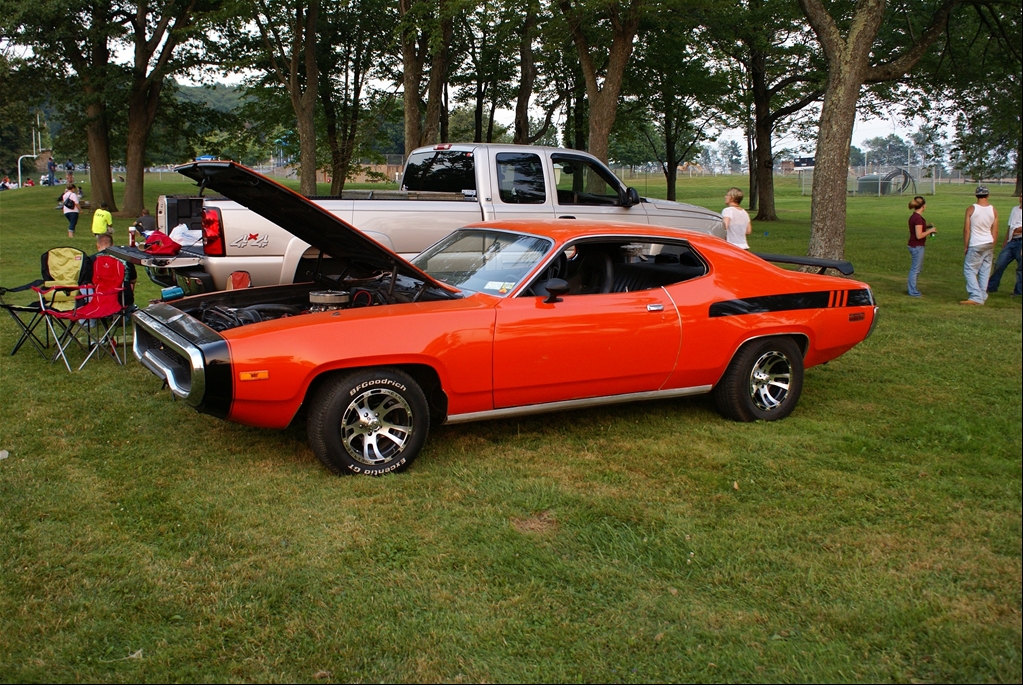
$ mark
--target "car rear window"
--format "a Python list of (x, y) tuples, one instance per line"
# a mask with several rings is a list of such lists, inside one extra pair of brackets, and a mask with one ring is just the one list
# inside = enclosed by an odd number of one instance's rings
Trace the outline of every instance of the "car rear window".
[(426, 151), (413, 154), (409, 158), (402, 181), (402, 189), (412, 191), (457, 192), (476, 191), (476, 184), (473, 153), (469, 151)]

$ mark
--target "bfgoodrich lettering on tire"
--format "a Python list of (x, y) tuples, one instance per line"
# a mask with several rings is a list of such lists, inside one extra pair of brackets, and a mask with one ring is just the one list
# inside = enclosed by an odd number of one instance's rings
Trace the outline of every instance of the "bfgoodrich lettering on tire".
[(788, 416), (794, 409), (801, 393), (804, 369), (802, 355), (796, 343), (789, 337), (771, 337), (751, 341), (740, 348), (721, 380), (714, 390), (714, 396), (717, 407), (723, 415), (736, 421), (777, 420)]
[(380, 475), (403, 470), (411, 464), (424, 444), (429, 426), (429, 409), (423, 392), (410, 376), (399, 369), (383, 368), (356, 371), (337, 377), (323, 385), (312, 399), (307, 425), (310, 444), (317, 457), (332, 471), (338, 474)]

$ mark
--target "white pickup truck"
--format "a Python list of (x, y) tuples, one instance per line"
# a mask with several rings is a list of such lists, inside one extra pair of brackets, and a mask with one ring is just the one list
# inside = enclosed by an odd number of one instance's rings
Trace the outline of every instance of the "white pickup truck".
[[(544, 147), (486, 144), (443, 144), (414, 150), (406, 163), (400, 190), (346, 190), (341, 197), (317, 197), (314, 202), (407, 259), (466, 224), (490, 219), (531, 218), (647, 223), (698, 231), (725, 238), (721, 215), (694, 205), (640, 197), (635, 189), (625, 186), (607, 167), (586, 152)], [(194, 196), (160, 196), (157, 211), (158, 226), (167, 233), (181, 224), (202, 232), (203, 245), (187, 249), (174, 258), (142, 256), (139, 260), (154, 281), (164, 286), (180, 285), (187, 294), (226, 289), (231, 272), (247, 271), (253, 285), (283, 284), (306, 280), (317, 268), (318, 251), (287, 231), (234, 202), (222, 198)]]

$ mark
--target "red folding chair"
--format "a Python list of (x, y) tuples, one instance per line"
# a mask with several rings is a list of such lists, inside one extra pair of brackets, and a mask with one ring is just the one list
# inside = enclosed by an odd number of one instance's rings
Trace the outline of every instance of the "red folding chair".
[[(67, 357), (67, 350), (73, 342), (87, 352), (87, 356), (77, 369), (81, 370), (100, 349), (109, 354), (119, 365), (126, 361), (127, 328), (126, 315), (130, 307), (123, 304), (122, 293), (130, 286), (126, 281), (126, 267), (120, 259), (106, 255), (98, 255), (93, 258), (92, 269), (92, 283), (81, 286), (82, 294), (77, 297), (78, 306), (70, 312), (64, 312), (48, 309), (44, 313), (49, 331), (55, 337), (57, 350), (51, 361), (61, 358), (70, 372), (71, 367)], [(118, 355), (116, 333), (120, 327), (124, 349)], [(40, 300), (54, 288), (34, 288), (39, 294)], [(66, 328), (58, 335), (56, 322), (64, 322)], [(86, 339), (84, 343), (78, 338), (83, 331)]]

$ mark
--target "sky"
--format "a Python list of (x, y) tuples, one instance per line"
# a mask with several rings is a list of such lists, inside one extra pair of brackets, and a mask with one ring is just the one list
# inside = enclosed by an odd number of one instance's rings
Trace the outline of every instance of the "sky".
[[(863, 141), (876, 137), (885, 137), (894, 133), (905, 139), (919, 126), (915, 121), (911, 128), (907, 128), (904, 121), (895, 116), (889, 117), (864, 116), (858, 113), (852, 136), (852, 145), (863, 149)], [(807, 155), (812, 155), (814, 150), (813, 142), (802, 142), (791, 136), (777, 136), (773, 142), (773, 149), (794, 148)], [(503, 126), (514, 126), (514, 111), (510, 109), (499, 109), (495, 114), (495, 120)], [(736, 140), (745, 148), (743, 132), (739, 129), (729, 129), (721, 132), (717, 140)], [(245, 77), (244, 73), (224, 74), (217, 80), (222, 85), (238, 86)], [(187, 85), (202, 85), (179, 76), (179, 81)], [(543, 112), (539, 111), (532, 112), (533, 117), (542, 118)]]

